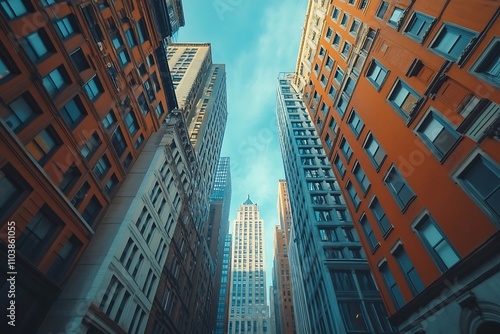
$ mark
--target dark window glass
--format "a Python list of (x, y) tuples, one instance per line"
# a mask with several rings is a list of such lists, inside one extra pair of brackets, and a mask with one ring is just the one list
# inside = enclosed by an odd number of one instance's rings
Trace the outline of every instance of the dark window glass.
[(44, 165), (50, 157), (57, 149), (60, 145), (61, 141), (51, 126), (49, 126), (33, 138), (33, 140), (26, 144), (26, 149), (30, 152), (33, 157), (39, 164)]
[(89, 225), (92, 225), (97, 217), (102, 208), (102, 206), (98, 199), (94, 196), (92, 196), (92, 197), (82, 213), (82, 217), (86, 220)]
[(82, 50), (82, 49), (79, 48), (71, 53), (70, 56), (71, 59), (78, 72), (81, 72), (85, 70), (90, 68), (90, 66)]
[(70, 101), (59, 111), (63, 119), (70, 129), (74, 129), (85, 117), (87, 114), (83, 105), (79, 97), (77, 96)]
[(31, 262), (36, 263), (44, 254), (51, 243), (57, 235), (56, 231), (58, 228), (58, 224), (53, 221), (53, 214), (47, 214), (41, 211), (40, 210), (22, 231), (20, 236), (16, 243), (16, 249)]

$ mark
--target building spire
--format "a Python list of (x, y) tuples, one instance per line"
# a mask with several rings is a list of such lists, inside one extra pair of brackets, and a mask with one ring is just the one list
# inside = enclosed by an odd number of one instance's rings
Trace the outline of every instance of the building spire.
[(253, 203), (250, 199), (250, 195), (248, 194), (247, 200), (242, 204), (247, 205), (252, 205)]

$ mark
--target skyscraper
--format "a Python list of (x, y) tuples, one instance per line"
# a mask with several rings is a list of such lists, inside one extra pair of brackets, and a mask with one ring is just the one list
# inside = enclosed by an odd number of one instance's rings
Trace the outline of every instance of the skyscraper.
[[(177, 43), (169, 46), (167, 50), (169, 65), (172, 70), (172, 76), (176, 94), (179, 102), (179, 108), (185, 117), (193, 147), (197, 153), (202, 178), (196, 180), (199, 200), (206, 203), (202, 208), (208, 207), (216, 173), (227, 119), (227, 99), (225, 65), (212, 63), (211, 46), (207, 43)], [(204, 217), (206, 211), (199, 215)]]
[[(159, 129), (168, 112), (177, 106), (166, 57), (165, 42), (184, 23), (181, 1), (176, 1), (167, 8), (156, 2), (145, 0), (117, 1), (85, 1), (81, 2), (19, 0), (1, 1), (0, 12), (0, 101), (0, 214), (2, 235), (6, 231), (8, 221), (15, 222), (17, 242), (16, 318), (19, 332), (32, 332), (39, 324), (66, 282), (83, 252), (94, 235), (107, 209), (150, 136)], [(7, 261), (6, 239), (1, 238), (0, 259)], [(4, 285), (7, 279), (3, 271), (0, 276)], [(178, 23), (169, 25), (174, 16)]]
[(287, 334), (291, 334), (296, 333), (295, 324), (295, 319), (293, 301), (293, 285), (290, 272), (289, 254), (288, 247), (290, 240), (290, 234), (293, 222), (286, 180), (279, 180), (278, 193), (278, 200), (277, 204), (278, 212), (279, 226), (275, 226), (274, 245), (274, 275), (276, 279), (274, 283), (276, 291), (275, 301), (278, 307), (277, 313), (275, 316), (276, 322), (279, 322), (279, 326), (280, 333)]
[(293, 300), (297, 332), (302, 333), (389, 333), (393, 331), (390, 325), (381, 299), (369, 269), (365, 253), (361, 248), (361, 244), (337, 182), (304, 104), (299, 95), (292, 85), (294, 74), (282, 73), (278, 80), (277, 107), (276, 111), (282, 155), (284, 164), (291, 209), (292, 223), (288, 248), (293, 292)]
[(216, 323), (215, 334), (223, 334), (227, 333), (229, 314), (230, 293), (231, 283), (231, 264), (232, 258), (231, 254), (232, 244), (232, 238), (231, 234), (226, 234), (224, 244), (222, 262), (222, 266), (219, 297), (217, 308), (217, 318)]
[(230, 296), (228, 334), (242, 333), (246, 332), (260, 334), (267, 332), (269, 324), (268, 308), (266, 294), (265, 259), (264, 236), (264, 222), (260, 217), (258, 206), (252, 202), (249, 195), (247, 199), (240, 207), (233, 227), (233, 243), (231, 265), (231, 285)]
[[(418, 1), (338, 1), (329, 3), (326, 17), (308, 16), (306, 25), (317, 25), (316, 36), (303, 34), (301, 50), (310, 50), (310, 57), (299, 56), (296, 84), (318, 132), (357, 228), (392, 322), (403, 332), (452, 332), (475, 333), (500, 329), (500, 297), (490, 291), (500, 280), (499, 275), (489, 275), (498, 262), (500, 215), (500, 156), (499, 127), (500, 105), (498, 4), (486, 1), (467, 2), (458, 0), (444, 2)], [(478, 314), (491, 314), (484, 319)]]
[(229, 231), (229, 214), (231, 198), (231, 188), (230, 157), (221, 157), (217, 167), (217, 171), (210, 201), (210, 209), (208, 221), (207, 242), (214, 265), (215, 270), (214, 277), (214, 291), (212, 305), (212, 317), (210, 326), (223, 328), (224, 318), (216, 319), (222, 315), (225, 315), (228, 307), (229, 295), (226, 289), (227, 283), (222, 287), (221, 282), (223, 274), (227, 280), (228, 272), (228, 263), (223, 263), (226, 245), (227, 241), (226, 237)]

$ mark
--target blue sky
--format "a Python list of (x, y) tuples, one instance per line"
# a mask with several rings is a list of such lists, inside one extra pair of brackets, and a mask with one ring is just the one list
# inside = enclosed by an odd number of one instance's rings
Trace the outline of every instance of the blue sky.
[(275, 117), (276, 95), (276, 79), (279, 72), (294, 72), (307, 6), (307, 0), (183, 0), (186, 25), (180, 29), (175, 42), (211, 42), (213, 62), (226, 64), (228, 107), (228, 118), (222, 151), (222, 155), (231, 157), (232, 193), (230, 219), (231, 225), (236, 216), (237, 210), (249, 193), (253, 202), (258, 204), (265, 226), (267, 273), (267, 285), (271, 285), (271, 276), (274, 226), (278, 224), (277, 213), (277, 200), (278, 180), (284, 176)]

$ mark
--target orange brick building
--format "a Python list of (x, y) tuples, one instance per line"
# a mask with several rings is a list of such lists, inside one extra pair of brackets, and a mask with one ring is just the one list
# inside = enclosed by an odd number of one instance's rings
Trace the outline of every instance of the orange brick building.
[[(151, 134), (158, 129), (169, 110), (176, 107), (175, 95), (169, 72), (164, 45), (183, 22), (181, 1), (169, 1), (169, 7), (143, 0), (125, 1), (86, 1), (72, 2), (19, 0), (0, 2), (0, 190), (0, 213), (2, 236), (0, 246), (0, 259), (6, 263), (7, 221), (14, 221), (16, 228), (16, 328), (21, 332), (36, 328), (61, 289), (95, 231), (108, 205)], [(3, 291), (8, 287), (2, 271)]]
[(303, 36), (297, 67), (295, 84), (302, 93), (347, 201), (393, 324), (403, 333), (486, 333), (499, 331), (500, 325), (500, 296), (492, 291), (500, 282), (498, 271), (500, 228), (500, 28), (498, 2), (453, 0), (449, 1), (387, 1), (346, 0), (330, 2), (324, 19), (309, 13), (306, 23), (313, 27)]

